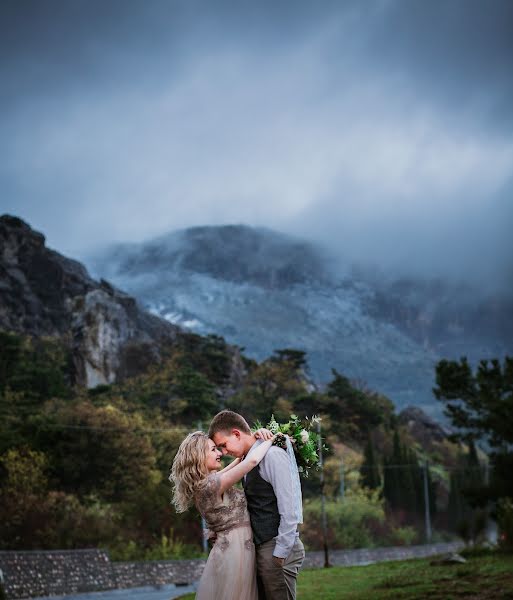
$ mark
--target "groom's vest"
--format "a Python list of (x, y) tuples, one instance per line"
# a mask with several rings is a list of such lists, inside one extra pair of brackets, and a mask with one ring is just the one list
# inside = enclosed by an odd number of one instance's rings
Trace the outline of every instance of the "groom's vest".
[(261, 477), (259, 470), (259, 465), (247, 473), (243, 481), (243, 487), (245, 492), (254, 538), (254, 543), (257, 545), (265, 542), (277, 536), (280, 522), (280, 517), (277, 504), (277, 500), (272, 486)]

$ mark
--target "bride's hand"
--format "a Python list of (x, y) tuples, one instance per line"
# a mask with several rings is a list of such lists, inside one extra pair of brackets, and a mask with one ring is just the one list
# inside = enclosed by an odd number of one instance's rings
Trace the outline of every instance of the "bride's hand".
[(271, 431), (265, 428), (261, 428), (256, 431), (253, 434), (256, 439), (261, 439), (265, 441), (268, 440), (273, 439), (274, 435)]

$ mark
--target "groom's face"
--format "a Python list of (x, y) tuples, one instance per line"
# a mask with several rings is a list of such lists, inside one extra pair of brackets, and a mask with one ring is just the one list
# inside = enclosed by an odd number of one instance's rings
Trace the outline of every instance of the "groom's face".
[(229, 455), (240, 459), (245, 453), (245, 449), (239, 430), (234, 429), (230, 432), (218, 432), (213, 435), (213, 440), (217, 447), (225, 455)]

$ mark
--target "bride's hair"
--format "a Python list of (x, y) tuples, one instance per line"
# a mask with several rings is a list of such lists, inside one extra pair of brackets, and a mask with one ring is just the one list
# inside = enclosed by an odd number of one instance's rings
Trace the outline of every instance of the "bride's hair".
[(208, 436), (204, 433), (200, 431), (188, 434), (181, 444), (173, 461), (171, 472), (169, 479), (173, 484), (173, 496), (172, 501), (176, 508), (177, 512), (184, 512), (192, 505), (195, 494), (205, 481), (209, 473), (206, 464), (206, 458), (208, 450)]

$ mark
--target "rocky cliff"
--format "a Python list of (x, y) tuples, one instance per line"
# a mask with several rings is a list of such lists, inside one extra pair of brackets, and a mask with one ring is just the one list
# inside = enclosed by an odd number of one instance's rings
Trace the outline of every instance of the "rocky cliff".
[(65, 257), (46, 247), (45, 237), (18, 218), (6, 215), (0, 217), (0, 328), (29, 335), (58, 337), (66, 341), (72, 351), (76, 382), (89, 387), (110, 383), (136, 373), (158, 360), (162, 346), (174, 342), (179, 332), (178, 327), (139, 308), (135, 300), (103, 280), (98, 282), (91, 278), (84, 266), (78, 262)]

